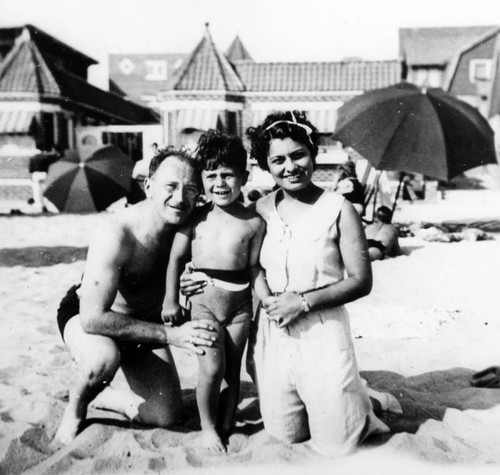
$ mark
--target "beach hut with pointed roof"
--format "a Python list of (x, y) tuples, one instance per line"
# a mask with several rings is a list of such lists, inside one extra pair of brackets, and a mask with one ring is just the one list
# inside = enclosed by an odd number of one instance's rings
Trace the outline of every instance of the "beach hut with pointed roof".
[(334, 131), (337, 110), (345, 101), (368, 90), (397, 83), (402, 78), (399, 60), (379, 61), (367, 61), (355, 60), (332, 62), (254, 62), (238, 36), (234, 39), (225, 56), (218, 50), (206, 25), (204, 36), (173, 80), (166, 91), (161, 93), (158, 101), (162, 114), (165, 136), (169, 144), (193, 143), (195, 137), (186, 138), (186, 131), (202, 131), (211, 128), (217, 128), (241, 135), (247, 127), (257, 124), (268, 114), (274, 110), (295, 109), (305, 111), (323, 134), (328, 134)]
[(159, 105), (162, 115), (165, 142), (173, 145), (190, 144), (197, 139), (198, 133), (211, 129), (219, 129), (235, 134), (239, 133), (241, 129), (241, 114), (244, 107), (245, 99), (244, 95), (245, 87), (236, 70), (223, 53), (218, 50), (211, 36), (208, 23), (206, 23), (203, 37), (170, 83), (167, 91), (160, 93)]
[(122, 95), (102, 90), (90, 84), (87, 79), (88, 68), (98, 62), (32, 25), (25, 26), (0, 29), (0, 199), (18, 196), (23, 200), (30, 196), (29, 177), (27, 164), (29, 157), (41, 150), (49, 150), (54, 147), (74, 150), (77, 146), (77, 130), (89, 125), (117, 125), (134, 126), (138, 124), (159, 124), (159, 117), (154, 111), (127, 100)]

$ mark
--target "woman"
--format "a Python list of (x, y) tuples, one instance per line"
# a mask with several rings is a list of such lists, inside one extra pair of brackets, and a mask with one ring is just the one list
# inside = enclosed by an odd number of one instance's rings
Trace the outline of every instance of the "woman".
[[(265, 427), (269, 433), (286, 442), (300, 442), (310, 438), (313, 448), (327, 456), (350, 453), (371, 432), (389, 430), (373, 413), (364, 382), (359, 377), (347, 312), (343, 305), (370, 293), (372, 282), (371, 269), (365, 237), (359, 216), (352, 204), (339, 194), (322, 189), (312, 182), (319, 137), (316, 130), (303, 114), (296, 112), (270, 114), (260, 126), (248, 129), (247, 135), (251, 142), (252, 154), (262, 169), (270, 172), (279, 188), (257, 202), (257, 212), (265, 219), (267, 226), (260, 259), (272, 295), (263, 299), (253, 353), (260, 405)], [(393, 396), (381, 395), (384, 409), (395, 402)]]
[(336, 191), (342, 195), (351, 202), (358, 213), (362, 216), (364, 209), (364, 193), (363, 186), (359, 181), (356, 174), (355, 165), (353, 161), (346, 161), (340, 167), (340, 171), (336, 187)]

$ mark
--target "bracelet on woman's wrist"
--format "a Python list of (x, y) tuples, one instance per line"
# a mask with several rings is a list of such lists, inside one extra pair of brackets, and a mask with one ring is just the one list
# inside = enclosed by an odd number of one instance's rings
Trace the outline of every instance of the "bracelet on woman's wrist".
[(305, 294), (300, 294), (301, 300), (302, 309), (304, 313), (308, 313), (310, 311), (310, 307), (309, 304), (306, 299), (304, 295)]

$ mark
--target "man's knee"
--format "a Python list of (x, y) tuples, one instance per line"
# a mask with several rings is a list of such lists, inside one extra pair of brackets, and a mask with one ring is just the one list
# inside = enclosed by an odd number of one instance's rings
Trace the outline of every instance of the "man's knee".
[(119, 368), (121, 361), (121, 357), (118, 348), (107, 347), (107, 348), (96, 349), (96, 351), (85, 356), (80, 357), (78, 363), (78, 370), (82, 378), (86, 380), (90, 385), (101, 384), (106, 385), (110, 383)]

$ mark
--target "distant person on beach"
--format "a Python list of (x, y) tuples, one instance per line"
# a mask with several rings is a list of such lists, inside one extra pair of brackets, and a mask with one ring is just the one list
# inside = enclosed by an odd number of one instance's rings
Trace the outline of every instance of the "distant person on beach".
[(364, 203), (364, 193), (362, 184), (359, 181), (356, 174), (355, 163), (349, 160), (343, 163), (340, 167), (339, 179), (338, 180), (335, 191), (344, 196), (347, 200), (351, 202), (356, 210), (360, 215), (363, 213)]
[(46, 200), (44, 194), (46, 187), (46, 183), (50, 166), (61, 158), (61, 150), (58, 148), (54, 148), (49, 151), (43, 151), (30, 158), (28, 167), (31, 179), (32, 195), (32, 199), (30, 200), (36, 213), (42, 213), (47, 212)]
[(141, 201), (145, 198), (144, 181), (148, 175), (150, 160), (158, 153), (159, 149), (157, 142), (153, 142), (151, 146), (152, 155), (149, 157), (144, 157), (140, 160), (136, 162), (132, 171), (131, 189), (127, 197), (127, 205), (135, 204)]
[(392, 212), (387, 206), (380, 206), (376, 212), (373, 223), (369, 224), (365, 227), (365, 233), (367, 240), (369, 255), (371, 261), (382, 260), (386, 257), (394, 257), (401, 254), (399, 243), (397, 227), (391, 224), (392, 218)]
[[(193, 321), (210, 320), (217, 333), (217, 344), (198, 355), (199, 367), (197, 399), (202, 431), (202, 447), (217, 452), (226, 452), (226, 439), (235, 425), (235, 415), (239, 397), (241, 361), (252, 317), (252, 285), (259, 272), (258, 259), (265, 227), (262, 218), (244, 206), (238, 199), (248, 176), (246, 169), (247, 153), (240, 138), (212, 130), (200, 136), (196, 152), (205, 195), (210, 202), (196, 209), (190, 222), (177, 232), (172, 245), (167, 274), (165, 299), (162, 315), (165, 321), (177, 322), (182, 319), (183, 313), (179, 301), (179, 277), (190, 257), (189, 267), (197, 277), (207, 282), (204, 292), (190, 297), (191, 317)], [(267, 285), (262, 281), (260, 298), (271, 295)], [(224, 379), (227, 386), (221, 393), (221, 384)]]
[[(171, 245), (178, 227), (183, 225), (194, 210), (200, 187), (196, 164), (185, 152), (173, 149), (164, 149), (152, 159), (145, 185), (146, 199), (113, 215), (105, 225), (99, 229), (90, 245), (79, 300), (75, 288), (71, 289), (61, 303), (58, 313), (58, 324), (64, 340), (76, 365), (75, 379), (70, 390), (70, 398), (56, 437), (58, 442), (69, 443), (74, 439), (86, 417), (88, 405), (93, 401), (96, 407), (121, 413), (133, 421), (147, 425), (164, 427), (180, 421), (182, 405), (179, 379), (169, 345), (175, 345), (201, 355), (217, 341), (214, 322), (201, 319), (178, 326), (165, 325), (160, 317), (165, 290), (165, 279)], [(129, 387), (121, 391), (113, 387), (112, 382), (119, 368)]]

